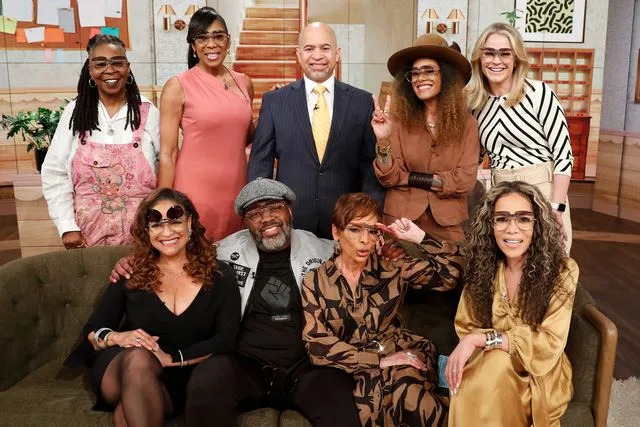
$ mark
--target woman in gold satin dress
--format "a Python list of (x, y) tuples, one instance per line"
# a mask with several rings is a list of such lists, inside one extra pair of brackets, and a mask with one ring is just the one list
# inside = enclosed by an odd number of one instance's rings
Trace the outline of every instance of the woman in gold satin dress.
[(469, 230), (465, 286), (455, 319), (455, 325), (460, 342), (451, 354), (445, 372), (452, 393), (449, 418), (449, 426), (559, 426), (561, 417), (573, 395), (571, 365), (564, 351), (568, 335), (574, 298), (578, 277), (578, 266), (564, 252), (561, 235), (556, 225), (551, 207), (537, 188), (523, 182), (500, 182), (488, 191)]

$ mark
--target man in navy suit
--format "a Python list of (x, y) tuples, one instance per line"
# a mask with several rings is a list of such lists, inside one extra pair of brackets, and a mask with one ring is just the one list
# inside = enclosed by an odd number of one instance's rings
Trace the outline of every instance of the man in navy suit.
[[(376, 179), (372, 164), (375, 157), (375, 137), (370, 124), (374, 106), (370, 93), (336, 80), (334, 76), (334, 71), (340, 55), (334, 31), (326, 24), (316, 22), (306, 26), (300, 34), (296, 55), (304, 73), (304, 78), (277, 90), (264, 94), (257, 128), (254, 135), (249, 164), (248, 177), (250, 181), (259, 177), (275, 178), (290, 187), (297, 196), (293, 209), (293, 228), (308, 230), (323, 238), (331, 238), (331, 217), (336, 200), (344, 193), (364, 191), (382, 202), (385, 192)], [(312, 130), (315, 113), (321, 108), (328, 112), (326, 128), (328, 137), (319, 149), (316, 129)], [(276, 176), (273, 177), (274, 161), (278, 159)], [(316, 85), (324, 86), (318, 95)]]

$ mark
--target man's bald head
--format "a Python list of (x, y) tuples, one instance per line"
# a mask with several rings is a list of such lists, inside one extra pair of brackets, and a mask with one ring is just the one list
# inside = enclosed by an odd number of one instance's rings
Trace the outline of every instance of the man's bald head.
[(333, 47), (337, 48), (337, 38), (335, 32), (328, 24), (321, 22), (313, 22), (304, 27), (304, 29), (300, 32), (298, 40), (298, 44), (299, 48), (303, 46), (305, 34), (309, 32), (315, 32), (319, 31), (324, 32), (331, 38), (331, 43)]
[(337, 39), (334, 31), (329, 25), (319, 22), (315, 22), (306, 26), (301, 32), (299, 36), (298, 48), (296, 50), (298, 60), (306, 76), (315, 82), (320, 83), (325, 81), (333, 75), (336, 65), (340, 58), (340, 50), (337, 46)]

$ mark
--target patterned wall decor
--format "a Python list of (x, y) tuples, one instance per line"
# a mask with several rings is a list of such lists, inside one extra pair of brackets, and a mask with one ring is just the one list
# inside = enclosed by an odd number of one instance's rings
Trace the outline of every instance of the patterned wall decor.
[(525, 41), (534, 42), (565, 42), (582, 43), (584, 39), (586, 0), (515, 0), (515, 9), (521, 11), (515, 25), (520, 31)]
[(417, 5), (417, 36), (429, 33), (436, 33), (444, 37), (450, 44), (455, 41), (460, 46), (462, 53), (466, 52), (466, 41), (468, 10), (468, 0), (418, 0)]

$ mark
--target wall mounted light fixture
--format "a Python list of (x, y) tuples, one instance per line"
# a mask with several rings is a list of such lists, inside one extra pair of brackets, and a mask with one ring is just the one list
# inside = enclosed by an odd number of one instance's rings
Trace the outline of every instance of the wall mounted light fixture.
[(163, 29), (166, 31), (170, 31), (171, 25), (171, 16), (175, 16), (176, 15), (175, 11), (171, 5), (169, 4), (165, 4), (160, 7), (158, 14), (164, 15), (163, 16)]
[(452, 33), (454, 34), (458, 34), (459, 32), (459, 22), (465, 19), (465, 17), (462, 12), (461, 10), (456, 8), (457, 9), (452, 9), (447, 18), (449, 20), (452, 22)]
[(426, 22), (426, 33), (428, 34), (432, 32), (432, 22), (435, 20), (439, 19), (439, 17), (435, 9), (431, 8), (427, 8), (423, 14), (422, 13), (421, 19), (424, 19)]

